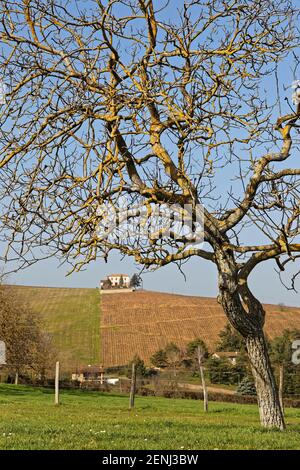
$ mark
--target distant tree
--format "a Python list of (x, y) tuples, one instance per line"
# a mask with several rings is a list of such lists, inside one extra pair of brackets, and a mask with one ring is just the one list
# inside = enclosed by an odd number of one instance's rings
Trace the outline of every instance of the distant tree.
[(291, 330), (285, 329), (281, 336), (274, 338), (270, 345), (270, 357), (272, 364), (278, 367), (279, 377), (279, 398), (282, 409), (284, 412), (283, 398), (284, 384), (284, 380), (285, 370), (291, 365), (292, 351), (292, 341), (297, 338), (300, 338), (300, 331), (295, 329)]
[(45, 379), (46, 373), (53, 364), (55, 354), (50, 337), (43, 332), (37, 316), (31, 312), (29, 308), (22, 303), (22, 299), (16, 297), (9, 287), (0, 287), (0, 339), (5, 342), (7, 351), (7, 368), (15, 375), (15, 383), (17, 384), (21, 373), (33, 372), (37, 376)]
[(176, 369), (181, 365), (183, 357), (183, 354), (181, 350), (175, 343), (171, 342), (166, 345), (165, 350), (169, 367), (173, 370), (174, 377), (175, 375), (176, 377)]
[(135, 288), (136, 288), (140, 287), (142, 283), (142, 279), (138, 274), (134, 273), (130, 280), (130, 287)]
[(110, 279), (108, 278), (104, 280), (103, 283), (103, 289), (111, 289), (112, 287), (112, 283)]
[(146, 377), (147, 375), (147, 370), (144, 362), (137, 353), (129, 363), (127, 367), (127, 376), (130, 377), (131, 377), (132, 365), (133, 361), (135, 364), (135, 372), (137, 377)]
[(291, 364), (286, 366), (284, 370), (284, 374), (283, 389), (285, 394), (290, 395), (300, 395), (300, 366)]
[(219, 359), (218, 358), (210, 357), (207, 361), (206, 365), (208, 370), (210, 381), (212, 383), (225, 384), (229, 385), (238, 384), (244, 377), (247, 373), (247, 369), (244, 364), (239, 364), (233, 365), (229, 362), (227, 358), (223, 358)]
[(204, 341), (198, 338), (190, 342), (187, 346), (187, 354), (198, 367), (202, 385), (203, 393), (204, 411), (207, 412), (208, 410), (208, 397), (206, 384), (205, 379), (204, 370), (204, 366), (205, 360), (209, 357), (208, 349)]
[(240, 383), (237, 388), (237, 394), (244, 395), (256, 395), (256, 391), (255, 386), (253, 379), (248, 376), (245, 376)]
[(152, 364), (156, 367), (162, 368), (166, 368), (168, 365), (168, 360), (166, 351), (162, 349), (161, 349), (156, 352), (153, 355), (150, 360)]
[(122, 287), (120, 288), (124, 287), (124, 279), (122, 275), (121, 274), (119, 281), (119, 287)]
[(220, 331), (219, 336), (220, 339), (216, 349), (218, 351), (240, 351), (244, 349), (245, 349), (243, 337), (228, 323), (227, 323), (223, 330)]
[(54, 347), (52, 337), (51, 335), (40, 330), (37, 341), (36, 346), (35, 360), (33, 364), (33, 367), (42, 383), (45, 383), (47, 377), (53, 370), (53, 365), (57, 359), (57, 353)]
[(129, 408), (130, 410), (134, 408), (136, 389), (136, 380), (137, 378), (141, 378), (147, 376), (147, 370), (144, 362), (137, 353), (129, 363), (127, 367), (126, 374), (131, 380), (130, 396), (129, 401)]
[(227, 360), (222, 358), (223, 359), (218, 359), (214, 357), (210, 357), (207, 362), (207, 364), (209, 375), (209, 379), (212, 384), (228, 384), (229, 374), (230, 370), (230, 366)]

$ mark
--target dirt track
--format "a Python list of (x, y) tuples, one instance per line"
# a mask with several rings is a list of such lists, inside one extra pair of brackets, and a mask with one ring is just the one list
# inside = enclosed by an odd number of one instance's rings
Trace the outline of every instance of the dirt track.
[[(228, 395), (234, 395), (235, 393), (235, 391), (224, 388), (210, 386), (207, 387), (208, 392), (220, 393)], [(183, 383), (179, 383), (178, 386), (186, 390), (197, 391), (202, 391), (202, 386), (194, 384)]]

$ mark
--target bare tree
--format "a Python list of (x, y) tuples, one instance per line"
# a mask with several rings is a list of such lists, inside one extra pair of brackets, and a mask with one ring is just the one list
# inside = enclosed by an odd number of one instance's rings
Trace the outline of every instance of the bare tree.
[(173, 375), (176, 379), (177, 374), (177, 370), (181, 365), (183, 358), (183, 352), (175, 343), (171, 342), (166, 345), (166, 346), (164, 350), (166, 354), (167, 361), (169, 368), (173, 371)]
[(54, 361), (55, 354), (53, 345), (50, 337), (43, 332), (37, 315), (32, 313), (29, 308), (24, 305), (21, 298), (17, 297), (12, 287), (5, 286), (0, 286), (0, 339), (5, 342), (7, 350), (7, 368), (15, 377), (15, 384), (18, 384), (20, 373), (32, 373), (37, 377), (44, 380)]
[[(293, 137), (300, 114), (300, 106), (277, 102), (264, 89), (272, 80), (278, 63), (287, 57), (298, 42), (298, 33), (293, 24), (299, 15), (289, 0), (231, 0), (164, 2), (152, 0), (107, 1), (5, 0), (0, 4), (1, 20), (2, 61), (0, 71), (8, 91), (1, 113), (1, 145), (2, 237), (9, 243), (5, 260), (16, 260), (21, 268), (51, 254), (64, 257), (77, 270), (99, 256), (107, 257), (110, 250), (117, 249), (148, 268), (177, 262), (179, 266), (194, 255), (216, 264), (218, 272), (219, 300), (230, 323), (244, 338), (256, 385), (262, 426), (284, 428), (284, 422), (263, 333), (265, 311), (248, 286), (248, 277), (261, 262), (274, 259), (281, 272), (290, 261), (298, 262), (300, 254), (299, 231), (299, 166), (292, 152)], [(131, 211), (130, 219), (151, 213), (154, 204), (173, 206), (196, 221), (200, 211), (204, 218), (204, 246), (193, 244), (188, 236), (176, 236), (176, 223), (171, 231), (159, 230), (146, 239), (133, 231), (129, 238), (104, 236), (99, 228), (108, 222), (110, 211), (105, 210), (106, 205), (118, 210), (125, 195)], [(249, 238), (249, 226), (258, 232)]]
[(203, 393), (203, 401), (204, 411), (208, 413), (208, 393), (206, 385), (205, 377), (204, 372), (204, 364), (209, 355), (208, 353), (208, 349), (204, 341), (198, 338), (190, 342), (187, 346), (187, 352), (189, 357), (195, 362), (196, 362), (199, 369), (199, 373), (201, 381)]

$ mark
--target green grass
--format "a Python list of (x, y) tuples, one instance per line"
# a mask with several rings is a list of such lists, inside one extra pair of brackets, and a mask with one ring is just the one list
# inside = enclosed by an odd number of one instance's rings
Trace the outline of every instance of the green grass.
[(102, 394), (95, 392), (62, 392), (60, 406), (53, 405), (53, 391), (13, 385), (0, 385), (0, 449), (162, 449), (300, 449), (300, 409), (286, 409), (288, 428), (285, 432), (261, 430), (258, 420), (257, 406), (251, 405), (211, 403), (209, 414), (204, 414), (201, 403), (193, 400), (171, 399), (147, 397), (137, 397), (135, 411), (128, 411), (128, 400), (126, 396)]
[(100, 353), (100, 295), (98, 289), (83, 289), (30, 287), (14, 286), (13, 288), (23, 301), (29, 305), (33, 312), (40, 315), (45, 330), (53, 335), (54, 342), (60, 358), (63, 369), (75, 368), (79, 365), (98, 364), (101, 362)]

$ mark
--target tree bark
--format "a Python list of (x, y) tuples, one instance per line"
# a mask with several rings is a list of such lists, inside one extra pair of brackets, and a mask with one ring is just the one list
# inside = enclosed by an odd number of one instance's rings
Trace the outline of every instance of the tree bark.
[(253, 375), (255, 382), (260, 419), (262, 426), (270, 428), (275, 427), (282, 430), (285, 428), (284, 419), (280, 402), (276, 383), (269, 359), (265, 338), (262, 331), (255, 336), (246, 338), (246, 346)]
[(14, 381), (15, 385), (18, 385), (19, 379), (19, 374), (17, 370), (15, 373), (15, 383)]
[(223, 305), (224, 310), (230, 322), (244, 338), (250, 364), (255, 383), (257, 394), (257, 398), (261, 425), (268, 428), (276, 427), (282, 430), (285, 428), (284, 419), (279, 399), (277, 386), (272, 369), (262, 326), (263, 322), (261, 316), (257, 314), (256, 310), (258, 306), (257, 302), (253, 307), (253, 311), (241, 311), (237, 321), (235, 321), (238, 310), (244, 308), (239, 298), (233, 295), (230, 302), (225, 302)]
[(224, 250), (224, 246), (218, 244), (215, 250), (218, 269), (219, 285), (219, 293), (218, 300), (221, 304), (228, 319), (232, 326), (241, 334), (244, 339), (256, 388), (260, 419), (262, 426), (269, 428), (273, 428), (285, 429), (283, 413), (280, 404), (277, 386), (271, 366), (263, 330), (265, 318), (265, 313), (262, 304), (257, 300), (248, 287), (246, 278), (240, 278), (233, 253), (229, 250)]

